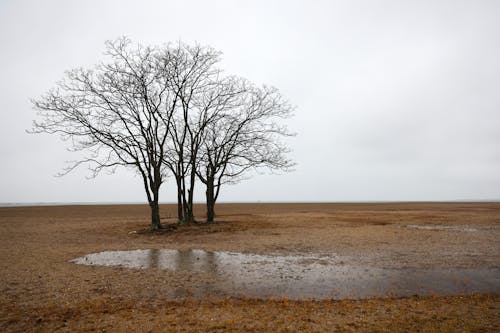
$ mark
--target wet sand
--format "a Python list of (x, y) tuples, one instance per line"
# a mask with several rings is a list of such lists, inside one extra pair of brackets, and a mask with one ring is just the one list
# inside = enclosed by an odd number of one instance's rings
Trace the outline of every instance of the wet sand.
[[(375, 269), (410, 270), (453, 269), (500, 269), (500, 203), (401, 203), (397, 204), (234, 204), (218, 205), (217, 223), (209, 226), (187, 226), (161, 234), (133, 233), (148, 226), (148, 207), (141, 205), (100, 206), (18, 207), (0, 208), (0, 289), (0, 331), (110, 331), (260, 331), (264, 330), (313, 331), (411, 331), (499, 331), (499, 295), (445, 296), (397, 298), (381, 298), (365, 300), (301, 300), (277, 299), (265, 300), (247, 299), (244, 295), (228, 297), (209, 295), (204, 299), (189, 299), (199, 286), (210, 282), (213, 277), (202, 271), (174, 271), (158, 269), (129, 269), (121, 267), (98, 267), (72, 264), (69, 260), (90, 253), (113, 250), (150, 249), (194, 249), (275, 255), (337, 255), (352, 265)], [(164, 224), (175, 223), (175, 206), (163, 205), (161, 209)], [(172, 290), (184, 290), (181, 300), (170, 297)], [(202, 217), (204, 207), (199, 205), (197, 214)]]

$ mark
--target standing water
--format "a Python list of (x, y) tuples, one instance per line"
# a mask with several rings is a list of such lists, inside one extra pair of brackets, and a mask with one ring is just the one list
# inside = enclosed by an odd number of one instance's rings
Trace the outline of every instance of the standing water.
[[(150, 250), (110, 251), (90, 254), (70, 261), (77, 264), (103, 266), (116, 266), (139, 269), (156, 268), (177, 271), (207, 273), (213, 276), (212, 284), (200, 287), (204, 294), (216, 294), (218, 290), (234, 295), (243, 294), (250, 297), (288, 297), (293, 299), (306, 298), (362, 298), (392, 296), (429, 295), (433, 294), (448, 295), (478, 293), (500, 293), (500, 269), (397, 269), (364, 267), (343, 264), (336, 256), (280, 256), (197, 250)], [(194, 298), (204, 296), (193, 294)]]

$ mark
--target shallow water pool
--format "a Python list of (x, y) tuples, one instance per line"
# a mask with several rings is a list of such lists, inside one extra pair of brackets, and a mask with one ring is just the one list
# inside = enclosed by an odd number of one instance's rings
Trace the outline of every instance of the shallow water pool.
[[(89, 254), (70, 261), (77, 264), (101, 266), (118, 266), (133, 269), (145, 269), (156, 268), (177, 271), (206, 273), (213, 277), (209, 283), (201, 281), (194, 290), (190, 291), (189, 295), (195, 297), (226, 294), (261, 298), (268, 297), (286, 297), (294, 299), (313, 298), (332, 298), (336, 299), (351, 298), (357, 299), (362, 298), (392, 296), (428, 295), (433, 294), (448, 295), (478, 293), (500, 293), (500, 269), (401, 269), (374, 267), (364, 267), (345, 264), (340, 257), (333, 255), (295, 255), (285, 256), (197, 250), (169, 250), (147, 249), (145, 250), (111, 251)], [(174, 294), (178, 296), (186, 295), (178, 290)]]

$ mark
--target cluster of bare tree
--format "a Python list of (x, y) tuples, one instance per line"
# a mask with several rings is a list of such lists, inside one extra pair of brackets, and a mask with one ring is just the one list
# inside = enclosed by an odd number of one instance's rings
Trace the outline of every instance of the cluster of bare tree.
[(286, 170), (294, 164), (286, 157), (288, 148), (280, 141), (281, 137), (291, 135), (279, 120), (291, 116), (292, 108), (277, 89), (265, 86), (258, 87), (244, 79), (234, 76), (224, 76), (218, 65), (221, 53), (209, 47), (191, 46), (180, 43), (174, 46), (152, 47), (133, 45), (126, 37), (106, 43), (107, 62), (100, 63), (93, 69), (77, 69), (67, 72), (65, 78), (46, 94), (33, 102), (39, 115), (33, 126), (34, 133), (56, 133), (70, 141), (74, 150), (87, 152), (86, 157), (70, 164), (63, 174), (69, 172), (81, 164), (88, 164), (94, 177), (105, 169), (115, 170), (119, 166), (130, 167), (141, 175), (151, 212), (151, 229), (161, 228), (159, 210), (159, 191), (168, 176), (173, 176), (177, 185), (178, 219), (180, 223), (195, 221), (193, 202), (196, 181), (200, 181), (206, 187), (207, 221), (213, 222), (215, 214), (214, 207), (223, 184), (239, 181), (246, 171), (261, 167)]

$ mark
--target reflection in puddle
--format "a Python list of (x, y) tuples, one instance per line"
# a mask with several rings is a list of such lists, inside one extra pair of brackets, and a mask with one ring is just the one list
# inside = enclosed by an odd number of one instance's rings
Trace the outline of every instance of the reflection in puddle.
[(434, 225), (407, 225), (408, 229), (409, 228), (424, 230), (445, 230), (458, 231), (471, 232), (475, 232), (479, 230), (477, 228), (473, 228), (466, 226), (454, 226)]
[[(217, 295), (227, 293), (235, 295), (243, 294), (250, 297), (266, 297), (270, 296), (296, 298), (364, 298), (380, 296), (399, 296), (439, 294), (444, 295), (475, 293), (500, 293), (500, 269), (390, 269), (345, 265), (335, 256), (280, 256), (249, 254), (226, 252), (213, 252), (201, 250), (153, 250), (112, 251), (90, 254), (70, 261), (79, 264), (105, 266), (119, 266), (129, 268), (156, 268), (180, 271), (207, 273), (214, 278), (210, 283), (200, 282), (199, 295), (194, 292), (193, 297), (202, 297), (207, 294)], [(177, 291), (173, 291), (173, 296), (178, 295)]]

